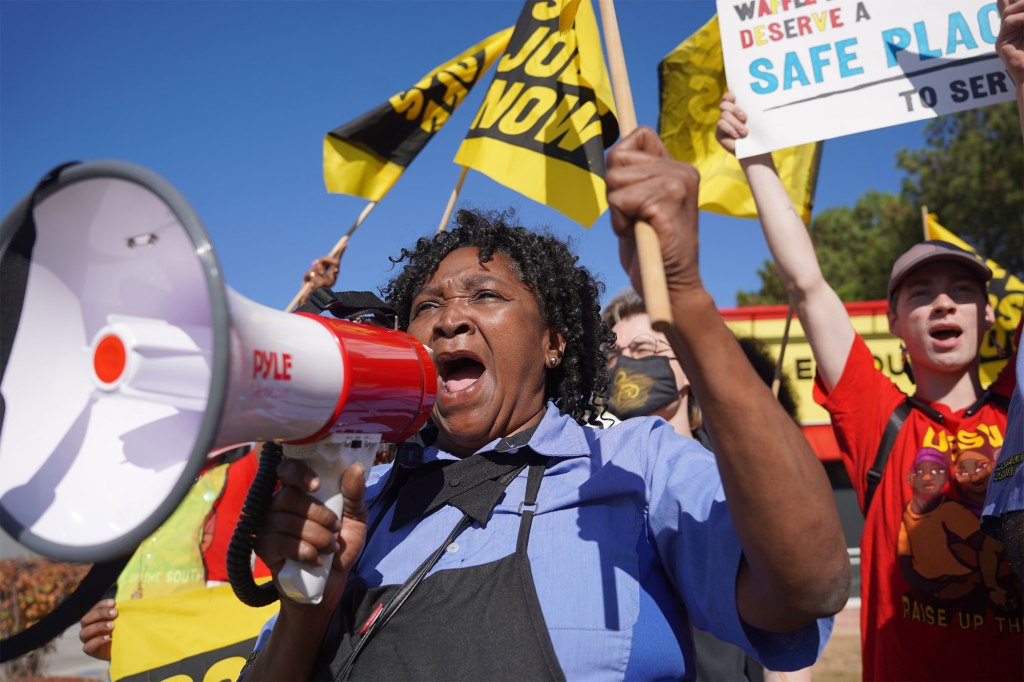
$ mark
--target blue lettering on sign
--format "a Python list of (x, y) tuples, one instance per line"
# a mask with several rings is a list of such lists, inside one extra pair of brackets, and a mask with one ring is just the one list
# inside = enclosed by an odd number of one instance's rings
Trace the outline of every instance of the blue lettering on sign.
[(882, 32), (882, 38), (887, 50), (887, 67), (891, 68), (898, 65), (897, 57), (897, 53), (906, 49), (910, 46), (911, 40), (909, 31), (902, 28), (895, 28), (893, 29), (888, 29)]
[[(998, 27), (1000, 23), (999, 11), (996, 3), (994, 2), (980, 8), (977, 14), (978, 25), (981, 38), (985, 43), (994, 45), (996, 43)], [(996, 27), (996, 31), (991, 30), (994, 25)]]
[(955, 12), (949, 16), (949, 27), (946, 54), (953, 54), (956, 50), (958, 46), (963, 45), (969, 50), (976, 49), (979, 45), (974, 38), (964, 17), (961, 12)]
[(815, 82), (821, 82), (823, 79), (823, 70), (825, 66), (831, 63), (827, 58), (823, 56), (823, 53), (831, 50), (831, 45), (826, 44), (809, 48), (809, 53), (814, 74)]
[(862, 67), (850, 64), (851, 61), (857, 58), (856, 53), (848, 51), (858, 43), (856, 38), (844, 39), (835, 43), (840, 72), (840, 77), (845, 78), (861, 74), (865, 71)]
[[(914, 49), (920, 62), (943, 56), (951, 57), (979, 48), (979, 41), (991, 45), (995, 45), (999, 23), (999, 15), (996, 3), (989, 3), (978, 10), (975, 19), (975, 24), (971, 24), (962, 12), (953, 12), (947, 16), (945, 41), (936, 35), (929, 36), (925, 22), (921, 21), (913, 23), (913, 36), (907, 28), (895, 27), (882, 31), (881, 36), (887, 55), (887, 67), (891, 68), (899, 65), (898, 53)], [(933, 48), (931, 42), (936, 42)]]
[(768, 94), (774, 92), (778, 86), (778, 80), (772, 73), (773, 66), (771, 61), (765, 57), (752, 61), (748, 70), (755, 79), (763, 80), (765, 83), (756, 82), (752, 83), (751, 87), (754, 92), (758, 94)]
[[(825, 82), (828, 69), (837, 70), (840, 78), (846, 78), (862, 74), (865, 70), (854, 62), (858, 56), (855, 50), (857, 38), (850, 38), (839, 41), (834, 44), (827, 43), (810, 47), (802, 59), (800, 51), (785, 52), (781, 77), (783, 90)], [(778, 89), (780, 76), (775, 73), (775, 66), (772, 61), (766, 58), (760, 58), (750, 62), (749, 73), (755, 79), (749, 84), (755, 94), (770, 94)], [(831, 59), (829, 53), (835, 50), (835, 60)]]
[(943, 54), (941, 50), (934, 50), (929, 47), (926, 27), (924, 21), (914, 23), (914, 31), (917, 39), (919, 50), (919, 56), (922, 61), (939, 57)]
[(801, 85), (809, 85), (809, 81), (797, 55), (795, 52), (788, 52), (785, 57), (783, 90), (792, 89), (794, 81), (799, 81)]

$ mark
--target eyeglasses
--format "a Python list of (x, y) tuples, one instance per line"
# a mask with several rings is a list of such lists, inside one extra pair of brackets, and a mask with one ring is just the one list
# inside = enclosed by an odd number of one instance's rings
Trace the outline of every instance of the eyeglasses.
[(646, 334), (641, 334), (633, 339), (628, 345), (623, 348), (615, 346), (609, 347), (606, 351), (606, 357), (609, 362), (614, 362), (622, 355), (636, 359), (663, 354), (671, 351), (671, 346), (665, 341)]

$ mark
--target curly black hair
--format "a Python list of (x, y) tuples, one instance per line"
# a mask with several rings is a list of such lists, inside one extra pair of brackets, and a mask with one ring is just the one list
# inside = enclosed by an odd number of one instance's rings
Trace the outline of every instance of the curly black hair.
[(504, 253), (510, 260), (519, 279), (534, 291), (547, 325), (555, 327), (565, 339), (566, 346), (561, 365), (548, 374), (544, 399), (554, 401), (562, 414), (568, 415), (580, 423), (598, 424), (597, 417), (602, 411), (608, 376), (602, 346), (614, 342), (614, 335), (600, 317), (600, 296), (605, 287), (579, 261), (566, 242), (546, 232), (531, 231), (518, 224), (513, 209), (500, 212), (462, 209), (456, 213), (453, 228), (430, 237), (420, 237), (412, 250), (402, 249), (399, 257), (389, 259), (395, 264), (408, 261), (399, 274), (380, 289), (381, 296), (397, 311), (399, 328), (408, 329), (413, 299), (444, 258), (453, 251), (462, 247), (478, 247), (480, 263), (488, 262), (496, 251)]

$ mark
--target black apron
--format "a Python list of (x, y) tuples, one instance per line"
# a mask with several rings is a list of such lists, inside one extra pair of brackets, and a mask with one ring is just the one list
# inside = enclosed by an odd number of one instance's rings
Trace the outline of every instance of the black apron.
[[(494, 480), (470, 481), (474, 488), (456, 502), (434, 500), (425, 514), (448, 502), (464, 510), (464, 516), (448, 536), (404, 584), (370, 588), (354, 573), (324, 641), (313, 679), (342, 680), (564, 680), (537, 597), (527, 551), (537, 496), (545, 469), (545, 461), (524, 448), (514, 458), (517, 464), (500, 463), (500, 452), (473, 456), (492, 463), (489, 474), (449, 474), (437, 488), (450, 499), (451, 489), (481, 476), (494, 475), (496, 465), (505, 467)], [(498, 560), (474, 567), (441, 571), (422, 579), (446, 549), (474, 519), (484, 525), (506, 486), (528, 465), (529, 469), (526, 496), (520, 507), (521, 520), (515, 553)], [(399, 499), (391, 528), (400, 527), (409, 513)], [(377, 517), (378, 524), (399, 493), (395, 491)], [(447, 463), (431, 463), (437, 465), (425, 475), (436, 476)], [(400, 479), (402, 468), (396, 463), (391, 476)]]

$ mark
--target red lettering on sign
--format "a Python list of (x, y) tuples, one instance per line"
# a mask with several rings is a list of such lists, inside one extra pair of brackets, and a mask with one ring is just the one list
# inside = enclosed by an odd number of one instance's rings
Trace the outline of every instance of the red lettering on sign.
[(253, 350), (253, 378), (272, 379), (280, 381), (291, 381), (292, 358), (291, 354), (272, 351)]

